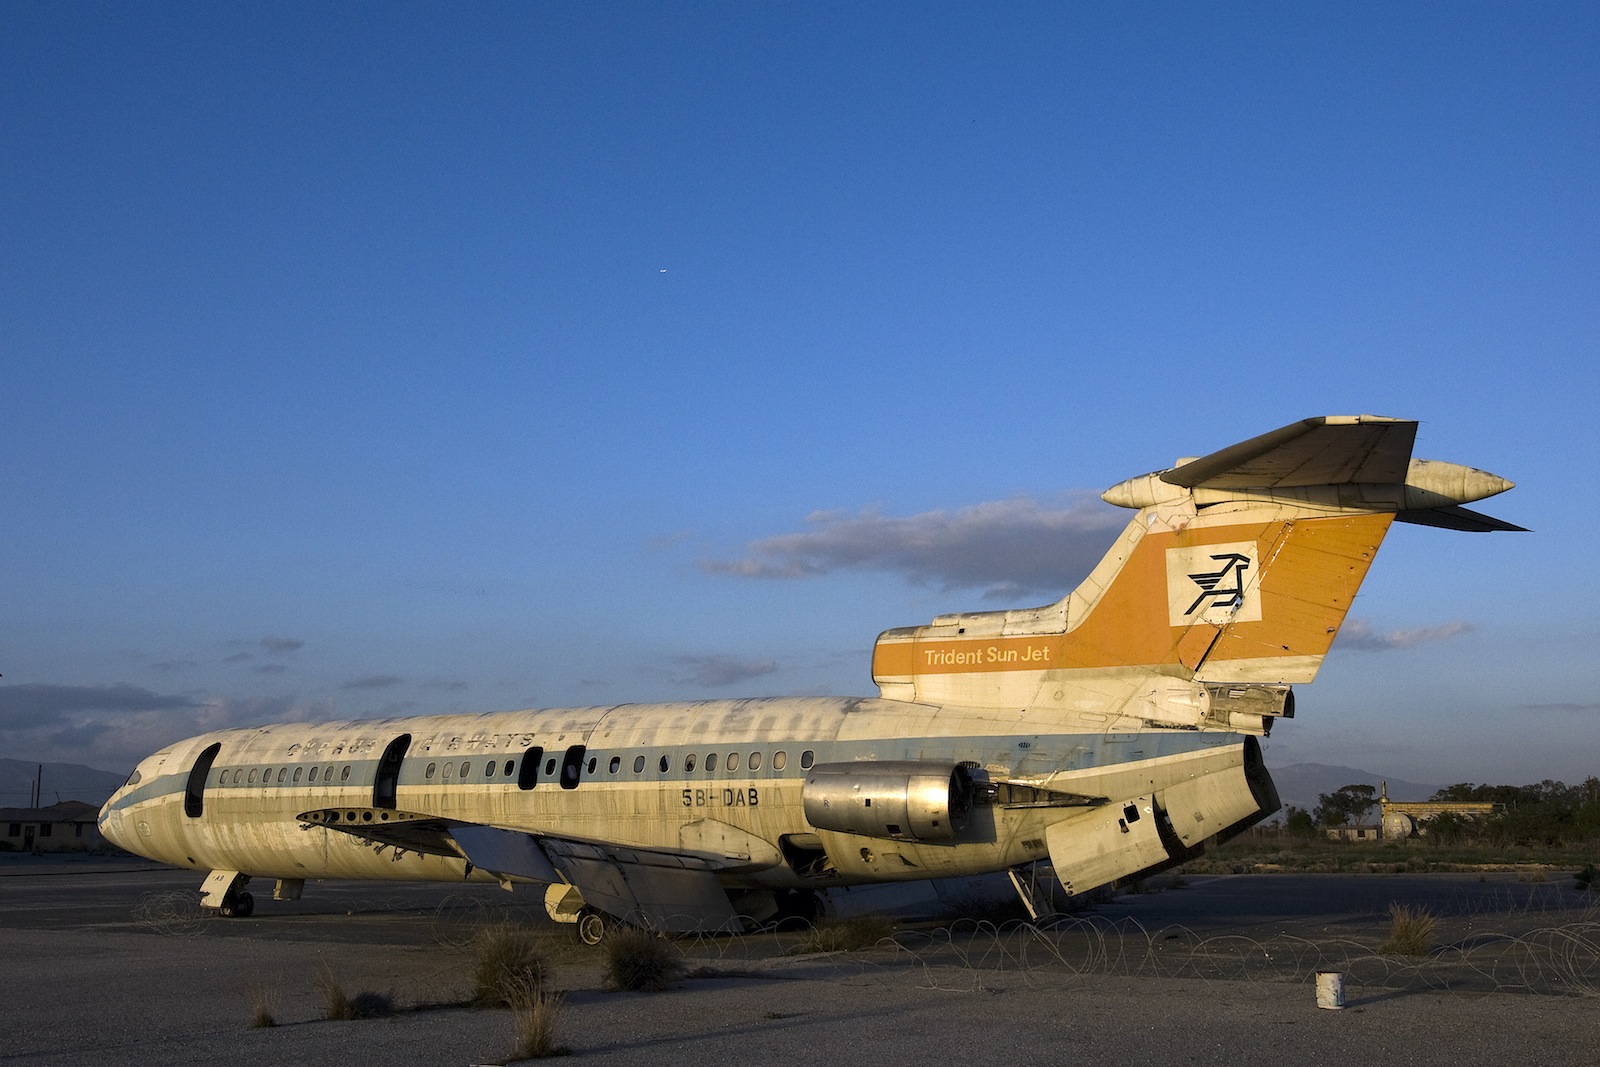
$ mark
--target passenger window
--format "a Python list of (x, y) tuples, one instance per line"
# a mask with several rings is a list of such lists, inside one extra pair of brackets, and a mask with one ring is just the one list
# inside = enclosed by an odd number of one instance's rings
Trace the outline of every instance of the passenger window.
[(320, 768), (313, 766), (310, 770), (308, 777), (308, 781), (311, 783), (315, 783), (318, 779)]
[(715, 771), (717, 764), (717, 753), (710, 753), (706, 755), (705, 766), (705, 772), (710, 773)]
[(263, 770), (262, 777), (262, 784), (270, 784), (272, 775), (272, 768), (268, 767)]
[(443, 770), (443, 778), (447, 780), (452, 778), (454, 769), (454, 763), (445, 763)]
[(469, 776), (470, 770), (470, 762), (463, 761), (461, 765), (460, 773), (460, 777), (464, 779)]
[(288, 771), (287, 767), (279, 769), (277, 776), (277, 783), (282, 784), (285, 782)]
[(503, 772), (504, 776), (509, 777), (511, 776), (514, 766), (514, 760), (507, 760), (505, 763)]
[(597, 766), (597, 757), (592, 757), (588, 760), (587, 769), (587, 773), (592, 775), (595, 771)]
[(550, 757), (546, 762), (544, 772), (547, 777), (554, 776), (556, 764), (554, 757)]
[(348, 781), (351, 775), (352, 768), (350, 765), (346, 765), (341, 769), (340, 781), (344, 782)]
[(249, 784), (254, 784), (257, 779), (257, 769), (252, 768), (249, 773), (248, 780)]
[(292, 779), (296, 784), (301, 780), (304, 768), (297, 766), (294, 770)]
[(671, 760), (670, 755), (664, 754), (659, 757), (659, 771), (664, 774), (668, 772), (670, 768)]
[(762, 761), (762, 754), (758, 751), (750, 753), (749, 762), (749, 769), (754, 772), (760, 768)]
[(485, 776), (489, 778), (494, 777), (496, 770), (496, 762), (492, 760), (487, 762), (485, 769)]
[(800, 765), (802, 769), (808, 769), (814, 764), (814, 752), (811, 750), (806, 750), (802, 752), (800, 760)]
[(609, 766), (609, 773), (613, 775), (617, 774), (620, 770), (622, 760), (620, 756), (613, 756), (610, 761)]
[(636, 775), (643, 772), (645, 765), (645, 757), (642, 755), (638, 755), (634, 761), (633, 770)]
[(430, 763), (426, 766), (424, 774), (426, 780), (430, 780), (434, 778), (438, 766), (434, 763)]
[(726, 768), (728, 772), (736, 772), (739, 767), (739, 755), (736, 753), (729, 753), (727, 757)]
[(779, 750), (774, 753), (772, 759), (772, 769), (779, 771), (785, 769), (787, 760), (786, 752)]
[(684, 769), (686, 773), (695, 771), (697, 757), (693, 753), (685, 757), (684, 764)]

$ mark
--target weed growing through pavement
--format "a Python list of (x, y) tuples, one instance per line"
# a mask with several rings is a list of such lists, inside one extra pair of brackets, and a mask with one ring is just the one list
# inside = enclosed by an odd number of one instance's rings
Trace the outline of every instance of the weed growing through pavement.
[(610, 932), (602, 943), (607, 979), (612, 988), (621, 991), (661, 992), (671, 988), (684, 971), (683, 959), (677, 948), (665, 939), (649, 931), (630, 927), (623, 927)]
[(377, 1017), (392, 1014), (394, 1010), (393, 998), (388, 995), (371, 991), (362, 991), (352, 995), (348, 994), (333, 971), (331, 966), (325, 962), (316, 979), (316, 986), (323, 999), (325, 1018), (329, 1020), (348, 1020)]
[(504, 991), (513, 1014), (514, 1036), (514, 1058), (529, 1059), (570, 1055), (571, 1048), (556, 1043), (555, 1036), (564, 1005), (564, 994), (545, 990), (540, 983), (523, 978), (509, 980)]
[(272, 1008), (270, 997), (266, 989), (258, 985), (251, 985), (250, 990), (251, 1012), (249, 1024), (251, 1028), (271, 1028), (277, 1025)]
[(1437, 918), (1424, 907), (1414, 907), (1398, 904), (1391, 904), (1389, 910), (1391, 921), (1389, 937), (1378, 948), (1379, 955), (1402, 956), (1426, 956), (1430, 951), (1438, 923)]
[(540, 990), (548, 979), (551, 969), (540, 937), (528, 926), (506, 921), (483, 927), (474, 941), (473, 1001), (480, 1006), (491, 1007), (513, 1004), (513, 996), (526, 996), (526, 989)]

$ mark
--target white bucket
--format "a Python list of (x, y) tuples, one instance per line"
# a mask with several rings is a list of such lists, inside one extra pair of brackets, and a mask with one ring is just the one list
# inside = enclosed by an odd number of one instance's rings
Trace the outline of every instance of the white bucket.
[(1324, 1009), (1342, 1010), (1345, 1006), (1344, 999), (1343, 976), (1341, 972), (1320, 971), (1315, 974), (1317, 1006)]

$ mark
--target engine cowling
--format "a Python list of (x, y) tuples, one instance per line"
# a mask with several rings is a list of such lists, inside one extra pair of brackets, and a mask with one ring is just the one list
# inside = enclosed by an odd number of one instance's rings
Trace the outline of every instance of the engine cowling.
[(805, 818), (814, 828), (887, 839), (917, 841), (942, 841), (954, 839), (963, 828), (975, 796), (971, 774), (965, 765), (909, 761), (869, 761), (814, 765), (808, 773), (802, 795)]

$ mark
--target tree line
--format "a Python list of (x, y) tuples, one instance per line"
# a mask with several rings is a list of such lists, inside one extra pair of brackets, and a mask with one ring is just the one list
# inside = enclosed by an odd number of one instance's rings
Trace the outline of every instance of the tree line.
[[(1534, 845), (1577, 845), (1600, 840), (1600, 779), (1592, 776), (1576, 786), (1552, 780), (1521, 786), (1460, 783), (1438, 790), (1428, 800), (1444, 802), (1487, 802), (1496, 805), (1492, 813), (1484, 816), (1447, 812), (1428, 818), (1423, 827), (1428, 838), (1442, 844)], [(1378, 803), (1376, 788), (1363, 784), (1351, 784), (1319, 796), (1317, 806), (1310, 811), (1289, 807), (1285, 827), (1289, 833), (1309, 837), (1321, 829), (1364, 824)]]

